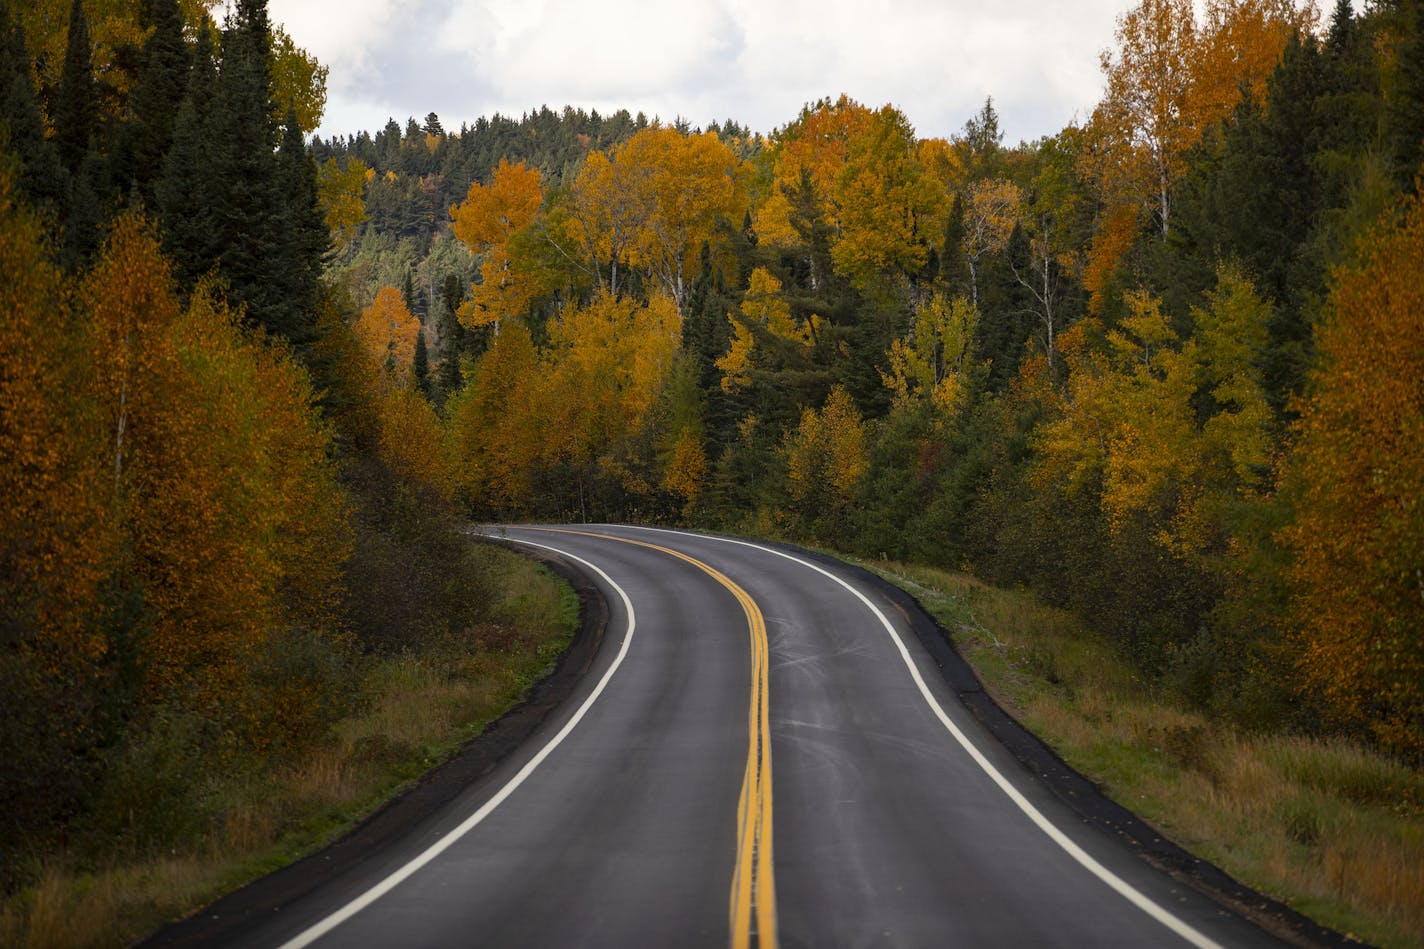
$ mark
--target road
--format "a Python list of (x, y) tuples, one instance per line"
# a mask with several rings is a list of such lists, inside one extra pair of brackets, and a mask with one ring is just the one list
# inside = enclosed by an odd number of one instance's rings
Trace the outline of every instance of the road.
[(899, 611), (864, 577), (787, 550), (703, 535), (627, 527), (501, 528), (507, 541), (559, 556), (594, 579), (609, 605), (608, 632), (592, 667), (573, 693), (513, 755), (391, 848), (346, 869), (242, 935), (244, 946), (573, 946), (722, 947), (1275, 945), (1268, 934), (1151, 867), (1123, 845), (1085, 824), (984, 730), (957, 699)]

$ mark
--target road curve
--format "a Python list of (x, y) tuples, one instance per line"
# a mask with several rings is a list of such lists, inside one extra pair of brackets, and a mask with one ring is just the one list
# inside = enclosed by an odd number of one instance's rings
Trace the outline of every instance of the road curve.
[(593, 666), (572, 695), (516, 752), (399, 843), (333, 877), (242, 935), (244, 946), (577, 946), (720, 947), (1276, 945), (1271, 936), (1142, 861), (1119, 842), (1088, 827), (985, 731), (957, 699), (899, 611), (856, 573), (785, 550), (711, 535), (600, 525), (562, 528), (510, 527), (490, 531), (509, 542), (559, 556), (595, 581), (609, 605), (608, 633)]

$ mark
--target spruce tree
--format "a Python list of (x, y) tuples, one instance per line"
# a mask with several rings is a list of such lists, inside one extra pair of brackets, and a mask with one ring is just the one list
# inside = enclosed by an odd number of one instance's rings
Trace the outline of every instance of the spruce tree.
[(416, 335), (412, 372), (415, 385), (418, 391), (428, 398), (430, 394), (430, 369), (424, 327), (422, 326)]
[(439, 389), (446, 399), (460, 389), (462, 381), (460, 358), (466, 347), (467, 330), (459, 323), (456, 313), (463, 295), (463, 285), (458, 276), (451, 274), (446, 277), (442, 293), (442, 304), (438, 329), (441, 352), (439, 371)]
[(24, 36), (19, 23), (12, 18), (8, 4), (0, 2), (0, 152), (10, 152), (18, 163), (18, 188), (36, 205), (57, 208), (63, 201), (68, 188), (67, 173), (59, 161), (57, 150), (44, 134), (43, 120), (36, 98)]
[(307, 152), (294, 110), (289, 110), (277, 159), (284, 220), (280, 222), (280, 250), (274, 279), (278, 280), (283, 295), (275, 302), (281, 309), (274, 323), (287, 327), (283, 332), (300, 348), (308, 347), (316, 338), (315, 316), (322, 294), (321, 277), (324, 264), (331, 251), (330, 234), (320, 207), (315, 163)]
[(93, 74), (89, 25), (80, 0), (72, 0), (67, 41), (54, 115), (54, 138), (61, 162), (70, 173), (77, 173), (97, 130), (98, 116), (97, 90)]
[(177, 0), (152, 0), (148, 5), (151, 32), (143, 47), (138, 84), (131, 98), (133, 117), (124, 127), (118, 148), (116, 176), (123, 185), (136, 189), (146, 203), (154, 204), (155, 183), (163, 171), (164, 159), (173, 143), (176, 121), (189, 85), (190, 57), (183, 33), (184, 21)]
[(1412, 188), (1418, 176), (1424, 173), (1424, 0), (1397, 0), (1396, 15), (1401, 38), (1395, 59), (1393, 86), (1387, 102), (1385, 129), (1386, 139), (1397, 180), (1407, 188)]
[(218, 183), (215, 179), (216, 133), (214, 113), (217, 91), (217, 75), (213, 52), (213, 37), (205, 24), (200, 30), (193, 53), (186, 94), (174, 120), (173, 140), (164, 163), (162, 174), (154, 183), (154, 192), (164, 235), (165, 250), (174, 263), (176, 275), (187, 290), (217, 265), (219, 246), (214, 211)]

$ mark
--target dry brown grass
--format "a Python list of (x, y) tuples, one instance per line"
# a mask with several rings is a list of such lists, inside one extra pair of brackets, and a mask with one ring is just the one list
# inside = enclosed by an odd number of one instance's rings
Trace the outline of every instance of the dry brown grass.
[(1044, 607), (1025, 594), (989, 588), (971, 578), (929, 569), (897, 567), (881, 571), (916, 595), (942, 623), (996, 699), (1072, 764), (1102, 785), (1110, 795), (1168, 833), (1174, 840), (1243, 880), (1329, 926), (1386, 947), (1424, 946), (1424, 779), (1388, 759), (1345, 742), (1286, 735), (1245, 735), (1177, 704), (1165, 690), (1151, 688), (1104, 643), (1063, 612)]

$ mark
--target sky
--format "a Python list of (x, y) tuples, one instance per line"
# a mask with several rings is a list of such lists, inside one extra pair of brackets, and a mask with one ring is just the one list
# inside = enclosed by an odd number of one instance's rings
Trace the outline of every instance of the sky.
[(567, 104), (608, 114), (624, 108), (669, 122), (680, 117), (699, 127), (728, 118), (765, 134), (791, 122), (805, 104), (844, 93), (867, 106), (896, 105), (922, 137), (951, 137), (992, 97), (1008, 145), (1056, 133), (1073, 120), (1086, 120), (1103, 89), (1098, 53), (1112, 44), (1116, 19), (1134, 0), (592, 0), (363, 0), (269, 0), (269, 16), (329, 68), (327, 109), (318, 133), (324, 137), (380, 129), (392, 117), (399, 123), (435, 112), (449, 131), (495, 112), (516, 117), (545, 105), (557, 111)]

